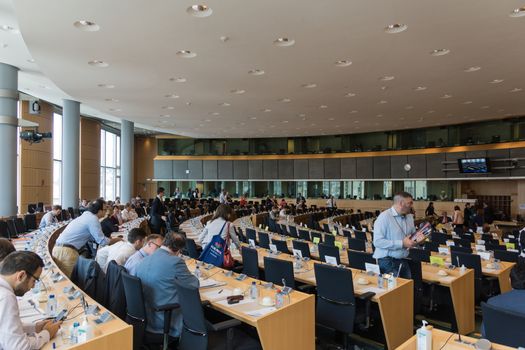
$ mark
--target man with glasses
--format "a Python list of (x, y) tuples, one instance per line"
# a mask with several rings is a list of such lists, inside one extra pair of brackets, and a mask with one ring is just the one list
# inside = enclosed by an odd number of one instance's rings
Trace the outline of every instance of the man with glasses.
[(129, 257), (131, 256), (143, 247), (146, 236), (146, 232), (140, 228), (132, 228), (127, 235), (127, 242), (124, 241), (118, 242), (110, 246), (106, 246), (98, 250), (97, 253), (96, 260), (103, 271), (106, 272), (109, 262), (113, 260), (119, 265), (124, 266)]
[(41, 258), (33, 252), (25, 251), (17, 251), (10, 254), (6, 257), (0, 266), (0, 318), (2, 322), (0, 329), (0, 350), (12, 350), (10, 349), (22, 350), (39, 349), (51, 339), (55, 336), (62, 322), (54, 322), (50, 320), (41, 321), (34, 324), (23, 324), (20, 318), (18, 303), (16, 297), (20, 297), (34, 287), (35, 283), (39, 280), (44, 264)]
[(143, 247), (137, 251), (132, 255), (128, 258), (124, 266), (128, 272), (128, 273), (132, 275), (136, 275), (136, 270), (137, 266), (141, 263), (144, 258), (152, 254), (162, 245), (163, 239), (162, 235), (155, 234), (151, 234), (146, 237), (146, 241)]

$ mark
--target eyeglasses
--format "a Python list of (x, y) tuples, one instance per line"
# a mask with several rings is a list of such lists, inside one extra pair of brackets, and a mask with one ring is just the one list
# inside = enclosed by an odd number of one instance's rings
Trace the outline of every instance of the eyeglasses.
[(154, 245), (158, 248), (162, 247), (161, 246), (152, 241), (150, 241), (149, 243), (148, 241), (148, 245), (150, 243)]
[(36, 281), (34, 282), (39, 282), (40, 280), (40, 278), (35, 277), (35, 276), (27, 271), (25, 271), (27, 275), (28, 275), (34, 279)]

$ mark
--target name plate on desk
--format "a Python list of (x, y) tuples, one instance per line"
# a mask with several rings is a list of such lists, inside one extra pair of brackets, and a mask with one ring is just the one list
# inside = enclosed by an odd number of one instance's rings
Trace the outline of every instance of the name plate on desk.
[(325, 255), (325, 259), (326, 263), (327, 263), (331, 265), (336, 266), (338, 265), (336, 257)]
[(365, 263), (365, 268), (367, 273), (376, 274), (374, 275), (378, 275), (380, 274), (380, 270), (379, 265), (375, 264), (367, 263)]
[(485, 241), (480, 239), (481, 240), (476, 240), (476, 244), (480, 245), (484, 245), (485, 243)]
[(275, 244), (269, 244), (269, 248), (272, 253), (275, 254), (276, 254), (278, 250), (277, 249), (277, 248)]
[(253, 239), (249, 239), (249, 245), (251, 248), (255, 248), (256, 247), (255, 242)]
[(337, 241), (333, 243), (335, 244), (334, 245), (340, 250), (344, 249), (343, 248), (343, 246), (341, 242)]
[(455, 242), (453, 241), (446, 241), (446, 243), (447, 247), (454, 246), (455, 246)]
[(449, 253), (449, 248), (447, 247), (438, 247), (438, 250), (439, 254), (448, 255)]
[(444, 259), (441, 257), (434, 256), (430, 256), (430, 262), (432, 265), (443, 266), (444, 266)]
[(314, 245), (315, 244), (319, 244), (320, 242), (320, 238), (318, 237), (314, 237), (313, 240)]
[(491, 256), (490, 252), (478, 252), (477, 254), (482, 258), (480, 259), (486, 260), (490, 260)]
[(477, 245), (479, 244), (475, 245), (476, 251), (480, 252), (484, 252), (486, 251), (486, 247), (483, 245)]
[(298, 249), (293, 249), (293, 255), (296, 257), (302, 258), (303, 257), (302, 255), (302, 251)]
[(505, 245), (508, 251), (508, 249), (515, 249), (516, 247), (515, 248), (515, 243), (507, 243), (509, 242), (505, 243)]

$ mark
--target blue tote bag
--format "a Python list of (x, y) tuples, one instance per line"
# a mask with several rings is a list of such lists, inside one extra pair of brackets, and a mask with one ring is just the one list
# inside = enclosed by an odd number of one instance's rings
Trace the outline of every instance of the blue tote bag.
[(223, 230), (226, 224), (226, 221), (222, 227), (219, 233), (213, 236), (212, 239), (206, 246), (203, 250), (198, 260), (202, 261), (209, 264), (220, 267), (223, 265), (226, 242), (221, 236)]

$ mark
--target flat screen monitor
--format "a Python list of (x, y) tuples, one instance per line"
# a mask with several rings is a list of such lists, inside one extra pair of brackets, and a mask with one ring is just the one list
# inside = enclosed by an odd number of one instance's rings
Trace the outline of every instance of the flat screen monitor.
[(478, 174), (482, 174), (489, 173), (490, 171), (488, 160), (487, 158), (466, 158), (462, 159), (458, 159), (459, 172), (462, 173)]

